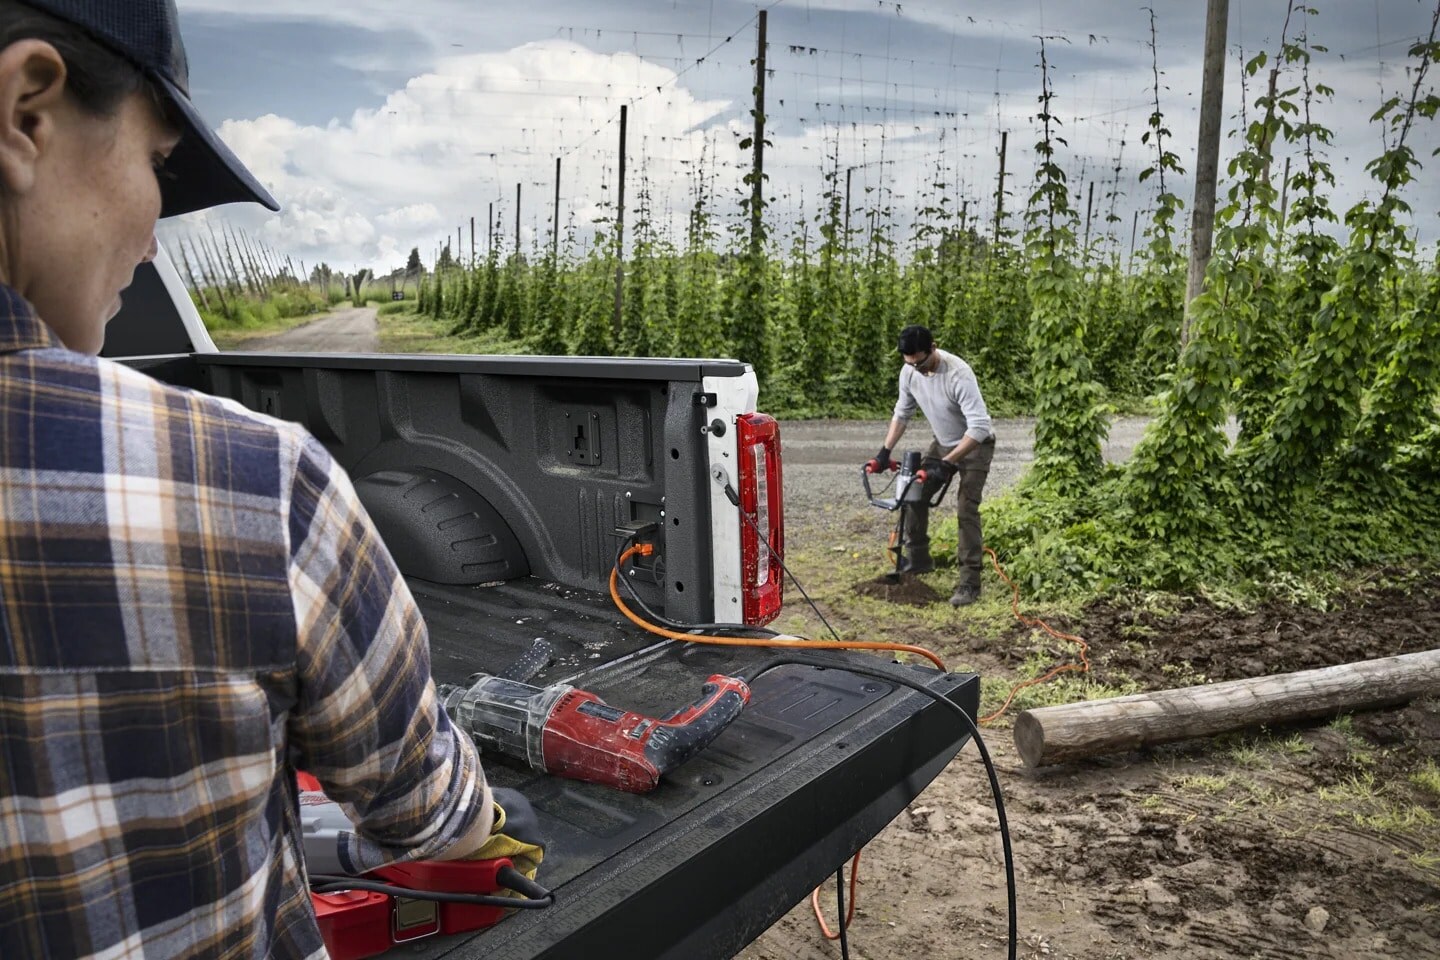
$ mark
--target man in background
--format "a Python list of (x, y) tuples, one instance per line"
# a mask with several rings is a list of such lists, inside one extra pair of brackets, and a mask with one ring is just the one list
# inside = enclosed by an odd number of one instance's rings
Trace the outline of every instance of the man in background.
[(901, 573), (919, 574), (934, 570), (928, 535), (929, 502), (946, 480), (957, 479), (959, 581), (949, 602), (956, 608), (976, 602), (980, 595), (983, 538), (979, 508), (994, 452), (994, 438), (988, 413), (972, 368), (959, 357), (938, 348), (928, 328), (913, 324), (900, 331), (898, 348), (904, 362), (899, 375), (898, 398), (884, 444), (875, 458), (878, 470), (890, 469), (892, 454), (917, 407), (923, 411), (936, 437), (925, 452), (926, 479), (921, 502), (911, 505), (906, 512)]

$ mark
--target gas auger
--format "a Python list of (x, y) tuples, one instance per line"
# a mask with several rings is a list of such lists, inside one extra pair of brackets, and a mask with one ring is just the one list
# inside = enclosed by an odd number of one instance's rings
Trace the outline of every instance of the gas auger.
[(925, 496), (926, 471), (921, 468), (922, 454), (918, 451), (907, 451), (899, 462), (891, 460), (890, 469), (897, 472), (892, 481), (893, 496), (887, 498), (877, 497), (871, 486), (870, 475), (880, 470), (877, 460), (868, 461), (861, 469), (861, 478), (868, 501), (875, 507), (897, 513), (896, 527), (891, 539), (890, 551), (894, 558), (894, 568), (885, 578), (891, 582), (899, 582), (902, 574), (901, 569), (906, 551), (905, 532), (906, 510), (924, 501), (930, 508), (938, 507), (948, 491), (950, 476), (946, 478), (934, 495), (927, 500)]

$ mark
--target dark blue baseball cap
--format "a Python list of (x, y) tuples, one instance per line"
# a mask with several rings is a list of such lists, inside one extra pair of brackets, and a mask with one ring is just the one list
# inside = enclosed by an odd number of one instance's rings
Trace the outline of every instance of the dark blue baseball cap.
[(232, 202), (253, 201), (278, 211), (278, 203), (209, 127), (191, 102), (188, 91), (188, 64), (179, 29), (178, 14), (174, 0), (24, 0), (28, 5), (82, 28), (94, 39), (136, 65), (169, 103), (171, 119), (181, 128), (182, 138), (166, 164), (167, 177), (161, 181), (163, 218)]

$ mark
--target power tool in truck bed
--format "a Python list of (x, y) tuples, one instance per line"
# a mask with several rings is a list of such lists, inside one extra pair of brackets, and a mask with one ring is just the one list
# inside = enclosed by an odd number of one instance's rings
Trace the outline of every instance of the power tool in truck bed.
[(436, 682), (461, 685), (475, 673), (499, 674), (542, 638), (553, 648), (552, 661), (526, 682), (540, 690), (566, 683), (637, 715), (664, 718), (714, 676), (743, 678), (750, 691), (749, 703), (708, 745), (642, 795), (545, 773), (488, 751), (483, 762), (492, 785), (517, 789), (532, 802), (547, 849), (540, 880), (556, 899), (545, 909), (521, 910), (478, 932), (433, 935), (405, 949), (408, 958), (730, 958), (821, 883), (904, 809), (967, 743), (967, 729), (947, 707), (905, 685), (914, 682), (976, 716), (979, 678), (850, 652), (814, 653), (802, 665), (766, 648), (701, 646), (657, 638), (620, 615), (605, 588), (622, 544), (638, 530), (650, 530), (651, 555), (630, 557), (620, 572), (648, 609), (673, 624), (765, 624), (782, 608), (783, 504), (779, 431), (756, 409), (757, 383), (749, 366), (730, 360), (222, 353), (215, 350), (164, 251), (152, 265), (142, 265), (108, 334), (105, 352), (167, 381), (237, 400), (253, 409), (304, 424), (345, 467), (417, 598), (428, 624)]

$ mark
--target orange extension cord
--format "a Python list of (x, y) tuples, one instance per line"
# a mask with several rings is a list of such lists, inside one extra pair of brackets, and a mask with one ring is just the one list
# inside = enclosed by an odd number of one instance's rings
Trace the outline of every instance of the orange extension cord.
[[(651, 556), (654, 551), (654, 544), (639, 544), (627, 548), (618, 559), (609, 577), (610, 595), (617, 608), (634, 624), (648, 632), (674, 640), (715, 645), (775, 648), (848, 649), (905, 652), (925, 657), (943, 672), (948, 672), (943, 660), (933, 652), (917, 645), (883, 642), (851, 641), (817, 641), (801, 639), (753, 638), (699, 635), (670, 630), (648, 622), (633, 612), (618, 594), (619, 570), (630, 556)], [(1029, 627), (1042, 629), (1052, 636), (1075, 643), (1079, 646), (1080, 663), (1064, 664), (1039, 677), (1024, 681), (1014, 686), (999, 710), (979, 720), (981, 724), (990, 724), (1006, 711), (1020, 690), (1042, 683), (1064, 672), (1089, 673), (1088, 644), (1080, 637), (1056, 631), (1042, 620), (1026, 617), (1019, 611), (1019, 588), (1003, 570), (994, 551), (987, 546), (985, 550), (1000, 577), (1012, 588), (1012, 610), (1017, 620)], [(861, 855), (858, 851), (852, 860), (849, 884), (849, 901), (842, 929), (848, 929), (855, 914), (857, 902), (858, 867)], [(839, 939), (840, 933), (830, 929), (822, 913), (819, 902), (820, 887), (811, 894), (811, 904), (823, 936), (830, 941)]]
[[(842, 928), (848, 930), (853, 920), (856, 911), (857, 899), (858, 868), (862, 852), (857, 852), (851, 863), (851, 871), (849, 883), (849, 899)], [(811, 905), (823, 937), (827, 940), (833, 941), (839, 939), (840, 932), (831, 930), (828, 925), (822, 913), (819, 902), (820, 887), (811, 892)]]
[(1018, 692), (1025, 688), (1045, 682), (1062, 673), (1069, 672), (1089, 673), (1091, 667), (1088, 658), (1089, 647), (1085, 640), (1077, 636), (1056, 631), (1042, 620), (1024, 616), (1019, 609), (1019, 588), (1003, 570), (993, 549), (985, 545), (984, 550), (990, 557), (997, 573), (1012, 589), (1012, 611), (1019, 622), (1033, 629), (1038, 627), (1055, 638), (1075, 643), (1079, 649), (1079, 663), (1069, 663), (1056, 667), (1042, 676), (1021, 682), (1013, 687), (1001, 707), (990, 715), (980, 718), (979, 723), (987, 725), (1000, 717), (1008, 709)]
[(612, 600), (620, 611), (633, 623), (648, 632), (674, 640), (712, 645), (775, 648), (874, 650), (879, 651), (905, 652), (925, 657), (943, 672), (949, 672), (944, 662), (937, 654), (923, 647), (907, 644), (884, 642), (850, 641), (821, 641), (801, 639), (755, 638), (698, 635), (670, 630), (648, 622), (633, 612), (624, 602), (618, 593), (618, 576), (620, 567), (633, 555), (648, 556), (654, 553), (654, 544), (640, 544), (628, 548), (622, 553), (610, 575), (609, 586)]

